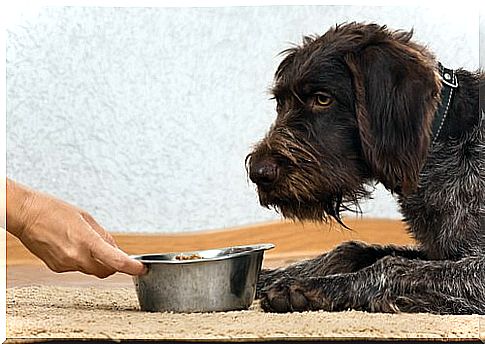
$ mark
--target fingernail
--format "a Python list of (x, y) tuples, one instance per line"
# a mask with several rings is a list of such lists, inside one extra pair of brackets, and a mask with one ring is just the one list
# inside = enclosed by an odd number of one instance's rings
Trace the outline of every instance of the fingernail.
[(148, 270), (147, 266), (143, 264), (143, 269), (141, 273), (141, 275), (145, 274), (149, 271)]

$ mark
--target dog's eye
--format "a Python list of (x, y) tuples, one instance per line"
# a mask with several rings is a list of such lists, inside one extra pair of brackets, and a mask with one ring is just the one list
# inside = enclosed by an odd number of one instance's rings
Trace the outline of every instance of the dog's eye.
[(315, 94), (315, 105), (322, 107), (327, 107), (331, 105), (333, 101), (333, 99), (329, 94), (323, 93), (319, 93)]

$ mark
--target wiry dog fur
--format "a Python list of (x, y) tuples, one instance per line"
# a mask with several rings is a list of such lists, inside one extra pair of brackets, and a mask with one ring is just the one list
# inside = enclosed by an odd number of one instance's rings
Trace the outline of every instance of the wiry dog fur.
[(479, 89), (484, 91), (484, 75), (460, 69), (456, 71), (459, 86), (455, 91), (444, 124), (433, 143), (431, 127), (440, 100), (441, 84), (436, 58), (423, 46), (411, 41), (412, 33), (392, 30), (375, 24), (350, 23), (334, 27), (321, 37), (305, 37), (302, 45), (285, 51), (286, 56), (277, 69), (272, 92), (277, 103), (277, 118), (266, 136), (246, 158), (249, 176), (257, 185), (261, 205), (279, 210), (286, 217), (299, 220), (325, 221), (330, 217), (342, 224), (340, 210), (358, 208), (358, 201), (369, 196), (372, 183), (378, 181), (397, 196), (401, 210), (410, 232), (419, 244), (415, 247), (383, 246), (354, 242), (344, 243), (319, 257), (276, 270), (263, 270), (258, 285), (257, 294), (265, 310), (280, 312), (324, 309), (330, 311), (352, 309), (381, 312), (424, 312), (462, 314), (485, 314), (485, 288), (484, 155), (484, 120), (480, 110)]

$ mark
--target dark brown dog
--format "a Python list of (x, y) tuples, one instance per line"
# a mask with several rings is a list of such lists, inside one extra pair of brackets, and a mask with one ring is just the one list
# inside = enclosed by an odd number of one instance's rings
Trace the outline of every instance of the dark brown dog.
[(479, 86), (483, 89), (484, 75), (463, 70), (445, 71), (426, 48), (411, 41), (412, 33), (388, 30), (384, 25), (350, 23), (334, 27), (321, 37), (305, 37), (302, 45), (285, 51), (286, 56), (277, 69), (272, 92), (277, 103), (277, 117), (267, 135), (247, 158), (249, 177), (257, 185), (260, 202), (263, 206), (276, 208), (285, 217), (300, 220), (326, 221), (330, 217), (342, 224), (340, 210), (358, 210), (358, 201), (369, 196), (372, 183), (378, 181), (396, 195), (409, 230), (419, 244), (415, 247), (380, 246), (354, 242), (346, 243), (319, 257), (278, 270), (263, 270), (257, 290), (265, 310), (281, 312), (323, 309), (331, 311), (349, 309), (389, 312), (485, 313), (485, 251), (484, 190), (485, 182), (483, 148), (484, 122), (479, 106)]

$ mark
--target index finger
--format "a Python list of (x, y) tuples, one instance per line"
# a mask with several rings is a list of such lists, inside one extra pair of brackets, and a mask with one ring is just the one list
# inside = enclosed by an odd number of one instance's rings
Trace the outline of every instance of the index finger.
[(99, 237), (99, 240), (94, 240), (91, 245), (90, 250), (91, 256), (96, 259), (100, 261), (101, 263), (114, 269), (117, 271), (131, 275), (141, 275), (146, 273), (147, 269), (145, 265), (139, 261), (134, 259), (130, 257), (124, 252), (118, 248), (112, 246), (108, 243)]

